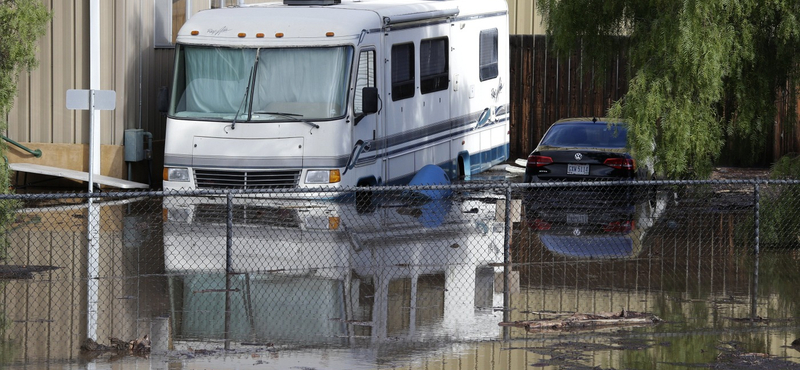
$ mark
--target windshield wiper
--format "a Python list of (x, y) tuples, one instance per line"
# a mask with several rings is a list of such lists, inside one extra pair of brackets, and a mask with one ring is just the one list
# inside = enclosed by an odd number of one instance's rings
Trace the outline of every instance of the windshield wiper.
[(320, 126), (313, 122), (299, 118), (304, 116), (302, 114), (282, 112), (256, 111), (258, 112), (251, 112), (254, 114), (266, 114), (286, 117), (296, 122), (301, 122), (309, 125), (319, 130)]
[(251, 70), (247, 85), (245, 89), (245, 93), (241, 102), (233, 118), (231, 126), (231, 130), (235, 130), (235, 125), (242, 108), (245, 104), (247, 100), (253, 75), (253, 67), (251, 67)]
[[(249, 76), (247, 85), (245, 89), (245, 93), (237, 111), (232, 121), (231, 130), (235, 130), (235, 125), (242, 107), (247, 104), (248, 96), (250, 96), (249, 103), (252, 106), (253, 94), (250, 94), (251, 86), (254, 84), (255, 74), (256, 73), (260, 55), (260, 48), (256, 52), (254, 63), (251, 67), (250, 75)], [(251, 111), (248, 115), (247, 121), (249, 121), (252, 113)]]

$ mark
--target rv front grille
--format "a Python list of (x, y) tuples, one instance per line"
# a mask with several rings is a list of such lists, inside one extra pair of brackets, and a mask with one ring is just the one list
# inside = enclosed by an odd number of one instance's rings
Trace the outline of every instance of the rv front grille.
[(296, 170), (292, 171), (227, 171), (195, 169), (195, 180), (198, 188), (203, 189), (268, 189), (291, 188), (296, 187), (299, 181), (300, 171)]
[[(297, 210), (284, 208), (249, 205), (243, 205), (233, 205), (232, 210), (233, 216), (232, 221), (234, 225), (241, 226), (245, 225), (262, 226), (289, 228), (300, 228), (300, 219)], [(199, 224), (226, 224), (227, 220), (227, 206), (223, 204), (198, 204), (195, 210), (193, 222)]]

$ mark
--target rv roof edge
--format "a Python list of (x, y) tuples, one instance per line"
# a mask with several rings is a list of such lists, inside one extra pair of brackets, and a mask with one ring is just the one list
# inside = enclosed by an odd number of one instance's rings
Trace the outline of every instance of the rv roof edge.
[(386, 26), (431, 19), (453, 17), (459, 14), (460, 11), (457, 7), (452, 9), (436, 10), (432, 11), (406, 14), (388, 17), (384, 17), (384, 25)]

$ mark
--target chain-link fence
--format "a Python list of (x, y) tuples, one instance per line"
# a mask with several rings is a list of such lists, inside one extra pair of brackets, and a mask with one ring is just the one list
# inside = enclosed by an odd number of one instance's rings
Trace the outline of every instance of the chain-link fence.
[[(401, 340), (415, 341), (438, 339), (462, 341), (529, 336), (531, 331), (498, 325), (578, 312), (591, 313), (625, 310), (651, 313), (694, 330), (725, 327), (741, 320), (788, 320), (799, 316), (800, 224), (800, 181), (667, 181), (627, 183), (470, 183), (450, 186), (212, 192), (208, 191), (112, 193), (78, 194), (11, 195), (1, 201), (16, 212), (5, 227), (0, 255), (0, 325), (3, 362), (33, 359), (75, 359), (86, 337), (103, 343), (109, 336), (127, 340), (149, 334), (155, 348), (168, 348), (177, 341), (189, 341), (262, 345), (339, 346)], [(702, 302), (707, 311), (698, 311), (695, 302)]]

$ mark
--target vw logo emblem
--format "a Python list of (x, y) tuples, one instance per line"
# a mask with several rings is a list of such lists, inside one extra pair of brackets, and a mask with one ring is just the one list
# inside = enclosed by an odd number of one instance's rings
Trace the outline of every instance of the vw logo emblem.
[(583, 156), (581, 153), (576, 153), (574, 157), (575, 157), (575, 159), (579, 161), (582, 160)]

